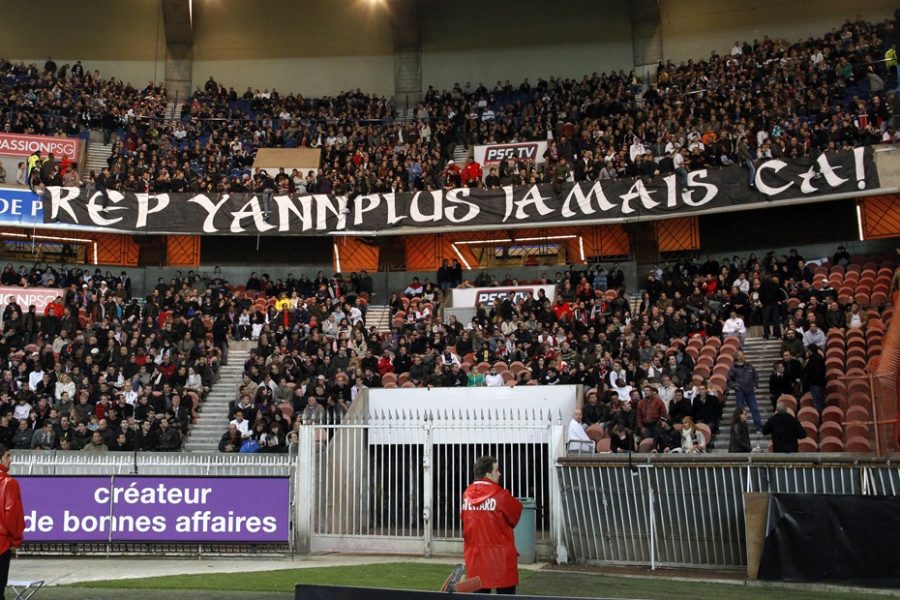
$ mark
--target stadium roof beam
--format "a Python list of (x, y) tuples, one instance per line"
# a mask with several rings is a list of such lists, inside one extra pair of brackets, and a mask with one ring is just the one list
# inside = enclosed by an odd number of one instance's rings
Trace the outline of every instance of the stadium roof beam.
[(171, 99), (175, 100), (176, 96), (182, 100), (190, 95), (192, 88), (192, 53), (194, 34), (192, 18), (192, 0), (162, 0), (162, 6), (166, 39), (166, 64), (165, 68), (166, 84)]
[(631, 17), (633, 49), (633, 61), (636, 74), (646, 81), (655, 81), (655, 76), (657, 65), (663, 58), (661, 16), (659, 0), (629, 0), (629, 5)]

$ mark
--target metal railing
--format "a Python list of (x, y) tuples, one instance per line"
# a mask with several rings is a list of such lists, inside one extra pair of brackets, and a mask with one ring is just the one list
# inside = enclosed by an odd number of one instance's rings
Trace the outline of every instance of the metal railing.
[(900, 486), (900, 467), (887, 462), (840, 455), (753, 456), (749, 458), (643, 456), (632, 459), (619, 457), (568, 458), (560, 461), (558, 470), (567, 552), (574, 562), (658, 567), (743, 568), (747, 563), (743, 492), (896, 495)]
[(547, 552), (562, 523), (553, 521), (556, 509), (553, 463), (564, 451), (561, 424), (548, 414), (501, 414), (498, 410), (475, 418), (471, 415), (425, 412), (416, 419), (374, 419), (365, 423), (305, 426), (301, 428), (298, 474), (298, 512), (295, 519), (299, 548), (314, 552), (349, 551), (430, 555), (462, 553), (462, 532), (459, 518), (462, 492), (472, 480), (472, 467), (478, 456), (489, 455), (497, 457), (503, 473), (503, 485), (516, 497), (534, 498), (537, 505), (537, 539)]
[(13, 451), (12, 475), (155, 475), (250, 477), (259, 476), (292, 476), (296, 460), (296, 448), (292, 446), (289, 454), (233, 454), (211, 453), (88, 453), (68, 451)]

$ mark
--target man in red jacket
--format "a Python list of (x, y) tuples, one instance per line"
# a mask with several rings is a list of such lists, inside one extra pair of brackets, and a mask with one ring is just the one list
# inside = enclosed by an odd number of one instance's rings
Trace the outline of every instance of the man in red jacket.
[(462, 172), (462, 182), (464, 186), (471, 187), (477, 187), (483, 176), (483, 172), (480, 164), (471, 157), (469, 157), (465, 166)]
[(12, 459), (9, 450), (4, 446), (0, 444), (0, 600), (4, 598), (4, 591), (7, 585), (11, 558), (13, 548), (19, 548), (22, 542), (25, 525), (19, 483), (8, 474)]
[(522, 504), (507, 491), (499, 485), (500, 475), (497, 459), (488, 456), (477, 459), (474, 470), (475, 481), (466, 489), (463, 495), (461, 515), (463, 528), (466, 574), (468, 578), (480, 577), (482, 585), (481, 593), (489, 593), (491, 589), (496, 589), (498, 594), (514, 594), (518, 583), (517, 555), (513, 531), (521, 516)]

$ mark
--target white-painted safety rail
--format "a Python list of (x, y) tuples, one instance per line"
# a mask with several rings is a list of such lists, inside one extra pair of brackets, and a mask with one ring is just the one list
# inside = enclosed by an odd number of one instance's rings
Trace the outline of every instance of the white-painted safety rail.
[[(462, 534), (459, 516), (462, 492), (472, 480), (474, 463), (480, 456), (491, 455), (499, 460), (504, 485), (516, 497), (534, 498), (537, 505), (537, 536), (545, 555), (553, 549), (559, 525), (553, 516), (557, 513), (556, 478), (551, 476), (556, 459), (565, 452), (561, 417), (548, 410), (487, 410), (472, 412), (419, 410), (376, 413), (368, 422), (301, 427), (297, 484), (313, 493), (298, 493), (297, 540), (308, 539), (310, 552), (366, 552), (420, 554), (460, 554)], [(305, 541), (298, 541), (298, 548), (302, 550)]]
[(583, 563), (658, 567), (745, 568), (747, 563), (743, 492), (819, 494), (855, 494), (894, 496), (900, 492), (900, 468), (888, 461), (865, 462), (851, 455), (794, 455), (707, 457), (634, 455), (626, 458), (612, 455), (563, 459), (557, 467), (565, 526), (564, 544), (572, 561)]

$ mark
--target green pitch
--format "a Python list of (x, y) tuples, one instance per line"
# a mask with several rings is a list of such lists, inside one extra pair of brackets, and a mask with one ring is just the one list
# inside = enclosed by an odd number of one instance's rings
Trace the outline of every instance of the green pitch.
[[(44, 588), (39, 595), (44, 600), (107, 600), (127, 598), (163, 598), (171, 600), (292, 600), (293, 586), (298, 583), (311, 583), (374, 587), (393, 587), (436, 591), (451, 570), (450, 565), (389, 563), (352, 566), (178, 576), (83, 583), (72, 586)], [(554, 571), (521, 571), (519, 593), (579, 597), (609, 597), (669, 600), (680, 597), (702, 600), (776, 598), (783, 600), (857, 599), (868, 594), (852, 593), (830, 593), (784, 586), (751, 587), (740, 584), (705, 583), (701, 581), (674, 581), (661, 578), (633, 578)]]

